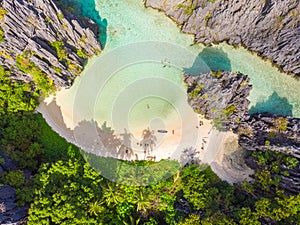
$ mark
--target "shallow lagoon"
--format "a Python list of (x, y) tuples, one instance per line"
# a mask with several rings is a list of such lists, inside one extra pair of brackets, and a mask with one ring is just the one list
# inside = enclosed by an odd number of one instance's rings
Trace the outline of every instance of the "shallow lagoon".
[[(194, 43), (191, 35), (181, 33), (179, 27), (162, 13), (151, 9), (146, 9), (141, 1), (125, 0), (117, 2), (106, 0), (97, 1), (89, 0), (84, 1), (76, 0), (69, 1), (65, 0), (66, 4), (75, 8), (86, 16), (94, 19), (100, 26), (101, 36), (100, 41), (105, 47), (103, 52), (98, 56), (90, 59), (84, 71), (69, 90), (63, 90), (57, 93), (56, 102), (60, 107), (62, 118), (57, 119), (57, 106), (54, 110), (42, 103), (44, 115), (48, 123), (61, 135), (71, 142), (79, 146), (85, 151), (94, 153), (91, 155), (111, 156), (129, 160), (136, 159), (146, 159), (146, 154), (143, 148), (139, 148), (143, 129), (147, 128), (151, 130), (166, 129), (170, 132), (166, 135), (155, 132), (157, 145), (154, 152), (157, 160), (169, 158), (180, 161), (184, 149), (198, 149), (205, 144), (204, 139), (210, 137), (208, 143), (199, 157), (204, 163), (210, 164), (224, 153), (226, 135), (215, 131), (210, 132), (211, 126), (208, 120), (206, 125), (198, 129), (199, 116), (193, 112), (187, 103), (186, 90), (183, 80), (183, 70), (194, 75), (211, 70), (224, 70), (239, 71), (250, 76), (253, 88), (249, 98), (251, 102), (249, 110), (253, 113), (266, 111), (286, 115), (292, 115), (300, 118), (300, 109), (299, 86), (300, 82), (281, 72), (269, 62), (264, 60), (242, 48), (234, 48), (224, 43), (210, 47)], [(100, 161), (97, 157), (92, 165), (96, 168), (100, 167), (101, 174), (114, 181), (119, 173), (106, 167), (115, 165)], [(129, 146), (134, 150), (135, 156), (119, 152), (125, 146)], [(93, 121), (97, 120), (100, 128), (99, 132)], [(109, 127), (117, 131), (114, 135)], [(111, 155), (118, 149), (118, 155)], [(118, 143), (119, 139), (123, 139), (122, 144)], [(66, 128), (75, 128), (74, 132)], [(141, 166), (140, 170), (146, 169)], [(134, 139), (130, 137), (133, 133)]]
[[(224, 43), (208, 48), (200, 44), (193, 45), (193, 36), (181, 33), (177, 25), (163, 14), (155, 10), (145, 8), (142, 1), (125, 0), (116, 2), (111, 0), (91, 1), (93, 0), (84, 1), (76, 0), (77, 4), (71, 4), (81, 10), (83, 14), (94, 19), (100, 24), (102, 35), (101, 42), (105, 44), (105, 48), (100, 57), (116, 48), (133, 43), (144, 41), (155, 41), (168, 42), (185, 48), (197, 57), (193, 60), (205, 62), (211, 70), (224, 69), (235, 71), (239, 71), (250, 76), (253, 89), (249, 97), (251, 104), (250, 113), (267, 111), (275, 113), (300, 117), (300, 109), (299, 86), (300, 82), (287, 75), (282, 73), (269, 62), (264, 60), (242, 48), (234, 48)], [(127, 65), (132, 68), (122, 69), (115, 74), (112, 79), (106, 83), (103, 95), (98, 101), (99, 105), (106, 106), (101, 108), (96, 106), (97, 115), (101, 115), (103, 121), (109, 119), (104, 114), (109, 114), (112, 106), (111, 104), (118, 96), (119, 90), (121, 90), (131, 83), (146, 77), (161, 76), (173, 82), (185, 89), (184, 84), (179, 80), (183, 78), (180, 69), (166, 69), (159, 71), (162, 63), (158, 59), (155, 65), (150, 66), (145, 62), (137, 66), (133, 66)], [(93, 64), (98, 63), (97, 58), (92, 60), (87, 66), (81, 77), (66, 95), (67, 99), (73, 98), (79, 83), (95, 71), (91, 71), (93, 68)], [(112, 60), (112, 64), (105, 66), (112, 67), (117, 66)], [(165, 108), (173, 107), (167, 101)], [(192, 66), (190, 61), (186, 67)], [(154, 70), (156, 74), (150, 72)], [(108, 111), (104, 112), (106, 108)]]

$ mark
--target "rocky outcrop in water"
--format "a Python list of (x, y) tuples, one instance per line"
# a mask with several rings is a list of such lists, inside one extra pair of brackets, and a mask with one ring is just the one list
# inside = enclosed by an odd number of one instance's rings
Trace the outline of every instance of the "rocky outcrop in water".
[(230, 44), (237, 45), (241, 44), (245, 46), (250, 50), (256, 52), (260, 55), (271, 60), (282, 68), (286, 72), (290, 72), (297, 76), (300, 76), (300, 7), (299, 0), (268, 0), (264, 1), (260, 0), (247, 0), (243, 1), (225, 0), (216, 0), (212, 1), (202, 0), (147, 0), (145, 5), (164, 11), (170, 17), (180, 24), (183, 31), (195, 35), (196, 42), (207, 44), (226, 41)]
[[(288, 116), (287, 117), (268, 113), (263, 113), (250, 115), (248, 112), (249, 102), (247, 98), (251, 90), (249, 83), (249, 78), (243, 74), (223, 71), (224, 72), (212, 72), (207, 74), (203, 74), (199, 76), (191, 76), (185, 73), (185, 81), (188, 86), (188, 101), (194, 111), (203, 115), (208, 119), (212, 119), (215, 127), (220, 130), (231, 130), (239, 136), (239, 144), (242, 149), (250, 151), (273, 151), (297, 158), (298, 162), (297, 166), (291, 169), (281, 165), (282, 171), (286, 171), (291, 175), (287, 176), (280, 175), (281, 180), (280, 185), (291, 193), (300, 193), (300, 188), (299, 184), (300, 178), (300, 119), (295, 118)], [(259, 167), (253, 162), (248, 164), (253, 170)]]
[(94, 22), (88, 19), (80, 20), (69, 12), (63, 12), (50, 0), (34, 0), (30, 1), (20, 0), (0, 0), (1, 12), (4, 14), (1, 23), (1, 27), (4, 33), (4, 41), (0, 43), (0, 63), (12, 72), (12, 79), (20, 80), (24, 82), (28, 82), (32, 81), (32, 75), (21, 70), (16, 65), (16, 56), (22, 55), (24, 64), (33, 64), (43, 72), (43, 74), (52, 79), (57, 86), (64, 87), (70, 87), (75, 77), (81, 72), (86, 58), (99, 52), (101, 47), (97, 39), (97, 34), (95, 29), (96, 25)]
[(249, 78), (241, 73), (225, 72), (218, 71), (220, 72), (212, 72), (204, 74), (200, 76), (190, 76), (185, 73), (185, 81), (188, 85), (188, 101), (194, 110), (194, 111), (203, 115), (208, 119), (212, 119), (219, 130), (227, 130), (236, 129), (241, 120), (245, 121), (249, 119), (249, 115), (246, 113), (250, 102), (247, 98), (252, 88), (249, 82)]

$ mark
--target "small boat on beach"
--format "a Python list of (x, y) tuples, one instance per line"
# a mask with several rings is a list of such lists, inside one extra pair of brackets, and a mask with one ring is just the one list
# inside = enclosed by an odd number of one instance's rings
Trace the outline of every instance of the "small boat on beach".
[(169, 131), (165, 130), (157, 130), (157, 132), (162, 133), (167, 133)]

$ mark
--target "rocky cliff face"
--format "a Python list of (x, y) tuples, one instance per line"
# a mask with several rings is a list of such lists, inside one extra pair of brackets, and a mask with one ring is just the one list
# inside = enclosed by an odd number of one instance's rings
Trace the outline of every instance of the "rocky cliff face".
[(32, 81), (32, 75), (21, 70), (16, 65), (16, 57), (20, 54), (23, 58), (24, 63), (34, 63), (47, 77), (52, 79), (57, 86), (64, 87), (70, 87), (73, 80), (82, 70), (84, 62), (87, 57), (99, 52), (101, 47), (97, 39), (97, 35), (94, 28), (96, 27), (94, 22), (88, 19), (80, 20), (70, 13), (66, 12), (62, 13), (53, 2), (52, 0), (33, 0), (29, 1), (21, 0), (0, 0), (0, 6), (4, 15), (1, 22), (1, 27), (4, 33), (4, 41), (0, 43), (0, 63), (12, 71), (12, 78), (26, 82)]
[(188, 102), (196, 112), (206, 116), (206, 118), (214, 120), (215, 125), (220, 130), (226, 130), (237, 129), (239, 122), (248, 120), (250, 116), (247, 112), (250, 101), (247, 98), (252, 88), (249, 82), (249, 78), (243, 74), (223, 71), (225, 72), (212, 72), (198, 76), (190, 76), (185, 73), (185, 81), (188, 85)]
[(196, 42), (208, 44), (215, 42), (219, 42), (226, 41), (230, 44), (236, 45), (243, 44), (250, 50), (256, 52), (260, 55), (271, 60), (282, 68), (285, 72), (289, 72), (300, 77), (300, 5), (299, 0), (247, 0), (243, 1), (227, 0), (163, 0), (146, 0), (146, 5), (163, 11), (181, 25), (184, 32), (191, 33), (195, 35)]
[(284, 117), (275, 115), (268, 113), (261, 114), (255, 114), (250, 117), (249, 120), (244, 121), (239, 124), (237, 131), (240, 135), (239, 142), (241, 146), (250, 150), (264, 150), (262, 151), (271, 150), (276, 151), (293, 156), (300, 159), (300, 119), (289, 117)]
[[(247, 98), (251, 90), (248, 77), (242, 74), (224, 71), (222, 72), (212, 72), (207, 74), (203, 74), (199, 76), (190, 76), (185, 73), (185, 81), (188, 86), (188, 101), (194, 111), (203, 115), (208, 119), (212, 119), (215, 127), (221, 130), (231, 130), (239, 136), (239, 144), (244, 150), (253, 151), (266, 151), (268, 150), (278, 152), (298, 159), (298, 165), (292, 169), (282, 166), (281, 170), (285, 170), (289, 172), (290, 176), (285, 176), (281, 175), (281, 181), (280, 185), (287, 190), (294, 193), (300, 193), (300, 188), (299, 184), (300, 180), (300, 119), (276, 115), (268, 113), (257, 114), (249, 115), (248, 110), (249, 102)], [(253, 162), (248, 165), (255, 170), (257, 165)]]

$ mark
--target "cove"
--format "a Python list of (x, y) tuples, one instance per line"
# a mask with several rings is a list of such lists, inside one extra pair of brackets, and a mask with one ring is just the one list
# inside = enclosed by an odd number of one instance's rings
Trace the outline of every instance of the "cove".
[[(115, 2), (110, 0), (92, 1), (59, 1), (71, 5), (79, 12), (88, 17), (93, 18), (99, 24), (102, 35), (99, 40), (105, 48), (100, 55), (90, 59), (83, 72), (75, 81), (72, 87), (68, 90), (61, 90), (56, 93), (56, 103), (59, 109), (52, 110), (53, 102), (49, 105), (42, 103), (40, 111), (54, 130), (71, 142), (75, 143), (84, 150), (98, 155), (114, 157), (131, 160), (136, 159), (145, 159), (149, 156), (154, 157), (158, 160), (168, 158), (181, 160), (183, 148), (193, 151), (193, 147), (199, 148), (208, 134), (212, 137), (207, 147), (207, 151), (202, 153), (201, 160), (209, 164), (215, 160), (219, 145), (226, 145), (225, 137), (213, 131), (209, 121), (204, 121), (203, 127), (198, 128), (199, 120), (203, 121), (191, 108), (187, 103), (186, 87), (183, 81), (183, 71), (195, 75), (212, 70), (223, 70), (238, 71), (249, 76), (253, 88), (249, 97), (251, 103), (249, 109), (251, 113), (262, 112), (268, 112), (284, 115), (288, 115), (300, 118), (300, 107), (299, 88), (300, 82), (288, 75), (281, 72), (268, 61), (263, 60), (255, 54), (251, 53), (242, 47), (236, 48), (224, 43), (209, 47), (199, 44), (194, 44), (192, 35), (181, 33), (179, 27), (162, 13), (154, 10), (145, 8), (142, 1), (127, 0)], [(230, 137), (231, 142), (235, 143), (235, 137)], [(96, 149), (102, 149), (106, 150), (98, 153)], [(167, 135), (158, 131), (168, 131)], [(112, 154), (118, 150), (118, 155)]]
[[(122, 45), (143, 41), (149, 41), (153, 40), (170, 42), (187, 48), (202, 59), (213, 70), (223, 70), (240, 71), (250, 77), (253, 88), (249, 98), (251, 102), (250, 109), (251, 113), (268, 111), (267, 112), (300, 117), (300, 102), (298, 86), (300, 82), (281, 72), (269, 62), (263, 60), (255, 54), (249, 52), (242, 47), (234, 48), (224, 43), (211, 47), (206, 47), (200, 44), (193, 45), (193, 36), (181, 33), (177, 25), (163, 14), (152, 9), (145, 9), (142, 1), (134, 1), (128, 0), (115, 2), (108, 0), (95, 1), (91, 0), (83, 1), (77, 0), (71, 1), (59, 1), (66, 5), (71, 6), (84, 15), (93, 19), (100, 25), (100, 34), (103, 33), (103, 20), (106, 24), (104, 37), (105, 41), (105, 46), (104, 53)], [(75, 85), (72, 89), (77, 89)], [(86, 76), (84, 72), (82, 77)]]

